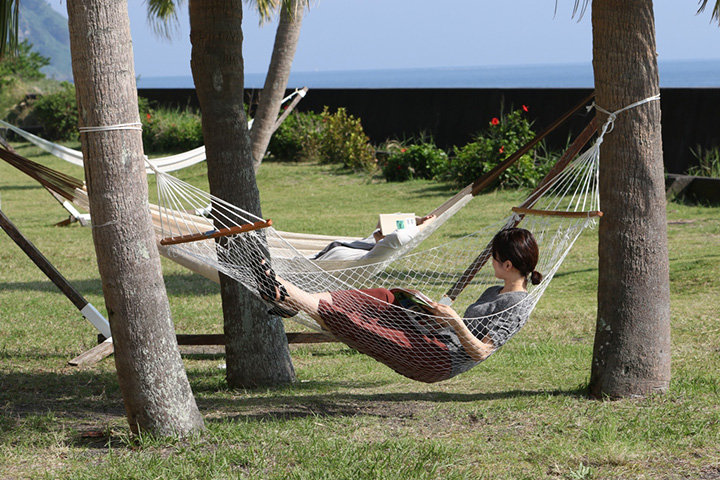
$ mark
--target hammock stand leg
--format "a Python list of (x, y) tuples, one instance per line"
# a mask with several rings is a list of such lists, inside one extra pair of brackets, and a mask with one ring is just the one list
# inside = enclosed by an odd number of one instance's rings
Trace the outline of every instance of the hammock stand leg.
[(7, 141), (4, 135), (0, 133), (0, 146), (13, 153), (17, 153), (14, 150)]
[[(76, 307), (95, 328), (100, 332), (100, 336), (110, 342), (110, 327), (108, 322), (67, 280), (17, 228), (0, 209), (0, 226), (8, 235), (39, 268), (60, 290)], [(69, 364), (73, 365), (72, 359)]]
[(90, 215), (81, 213), (66, 199), (48, 187), (44, 187), (69, 214), (68, 218), (55, 224), (55, 226), (66, 226), (76, 222), (85, 227), (90, 226)]
[[(73, 366), (86, 365), (94, 364), (113, 354), (115, 350), (111, 339), (106, 339), (96, 346), (71, 360), (69, 364)], [(226, 342), (224, 334), (177, 334), (177, 340), (179, 346), (225, 346)], [(328, 334), (317, 332), (312, 333), (300, 332), (286, 332), (288, 344), (309, 344), (338, 342), (335, 338)]]

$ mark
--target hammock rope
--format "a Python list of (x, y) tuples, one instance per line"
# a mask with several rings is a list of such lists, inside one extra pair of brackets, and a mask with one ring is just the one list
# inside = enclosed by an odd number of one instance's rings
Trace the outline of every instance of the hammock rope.
[(142, 123), (138, 122), (133, 122), (131, 123), (127, 123), (110, 125), (102, 126), (91, 126), (79, 127), (78, 130), (79, 133), (85, 133), (104, 132), (122, 130), (133, 130), (142, 131)]

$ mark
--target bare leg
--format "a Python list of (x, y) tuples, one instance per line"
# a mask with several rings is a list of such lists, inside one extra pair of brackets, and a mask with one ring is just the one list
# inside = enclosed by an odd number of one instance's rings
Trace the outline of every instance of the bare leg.
[(302, 311), (318, 322), (323, 329), (328, 330), (319, 313), (320, 300), (332, 305), (332, 298), (329, 292), (309, 293), (289, 281), (277, 276), (264, 258), (260, 258), (255, 273), (260, 295), (266, 300), (274, 304), (281, 310), (286, 310), (277, 314), (288, 317), (294, 315), (298, 311)]
[(329, 292), (313, 293), (309, 293), (301, 289), (288, 281), (285, 280), (280, 277), (276, 277), (277, 281), (284, 286), (287, 291), (287, 295), (285, 299), (282, 303), (306, 313), (312, 318), (318, 322), (323, 329), (327, 330), (325, 323), (319, 314), (319, 303), (322, 300), (332, 305), (332, 298)]

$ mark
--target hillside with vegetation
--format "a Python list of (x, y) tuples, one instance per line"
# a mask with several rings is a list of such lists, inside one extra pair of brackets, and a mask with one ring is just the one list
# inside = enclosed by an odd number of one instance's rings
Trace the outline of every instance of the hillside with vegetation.
[(41, 70), (49, 78), (72, 81), (72, 72), (68, 24), (67, 19), (53, 9), (46, 0), (22, 0), (20, 4), (19, 33), (20, 41), (26, 40), (33, 45), (33, 50), (50, 59), (50, 63)]

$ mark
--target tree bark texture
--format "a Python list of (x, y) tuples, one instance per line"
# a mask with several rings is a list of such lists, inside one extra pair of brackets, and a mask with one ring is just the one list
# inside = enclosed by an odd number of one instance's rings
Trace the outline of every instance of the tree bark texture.
[(280, 5), (281, 12), (270, 63), (251, 131), (251, 140), (255, 172), (259, 167), (264, 157), (271, 138), (274, 132), (274, 128), (286, 89), (300, 33), (304, 11), (305, 0), (290, 0), (288, 5)]
[[(209, 185), (212, 194), (261, 217), (259, 194), (256, 183), (246, 117), (243, 103), (242, 0), (190, 0), (191, 41), (192, 45), (191, 67), (202, 114), (202, 126), (207, 155)], [(232, 388), (277, 385), (296, 381), (282, 320), (267, 314), (267, 306), (236, 281), (221, 274), (221, 292), (226, 340), (227, 382)]]
[[(601, 207), (604, 213), (599, 227), (599, 264), (598, 313), (589, 393), (597, 397), (623, 398), (667, 391), (670, 379), (670, 311), (668, 247), (659, 101), (653, 101), (618, 114), (612, 131), (607, 134), (601, 148), (600, 185)], [(659, 86), (652, 1), (594, 0), (592, 5), (593, 45), (596, 103), (604, 109), (612, 112), (659, 93)], [(597, 112), (599, 126), (607, 120), (607, 114)]]
[[(115, 348), (115, 363), (130, 427), (134, 432), (145, 431), (160, 435), (182, 435), (204, 428), (204, 423), (195, 402), (184, 368), (176, 341), (147, 199), (148, 189), (145, 173), (141, 131), (114, 129), (109, 131), (81, 133), (81, 137), (92, 220), (92, 231), (100, 275)], [(73, 71), (75, 81), (80, 127), (110, 126), (138, 122), (139, 118), (127, 4), (125, 0), (68, 0), (68, 11)]]

